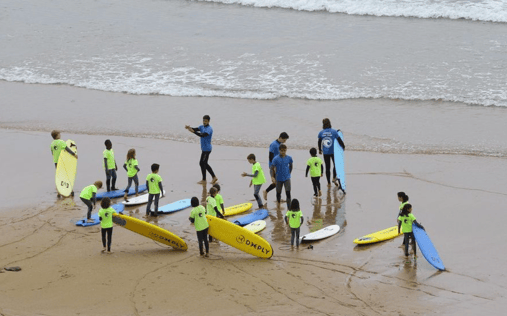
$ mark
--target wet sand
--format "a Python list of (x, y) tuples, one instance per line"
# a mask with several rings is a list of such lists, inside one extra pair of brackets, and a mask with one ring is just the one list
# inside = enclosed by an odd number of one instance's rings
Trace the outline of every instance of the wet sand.
[[(269, 195), (267, 228), (259, 234), (273, 244), (274, 256), (268, 260), (257, 259), (221, 243), (212, 243), (210, 259), (199, 258), (195, 231), (188, 221), (189, 209), (149, 221), (182, 237), (190, 245), (187, 252), (176, 251), (119, 227), (113, 228), (113, 255), (101, 254), (100, 228), (96, 226), (87, 228), (77, 227), (72, 223), (86, 215), (86, 206), (77, 198), (57, 199), (49, 150), (50, 135), (46, 132), (1, 129), (1, 146), (10, 150), (3, 160), (8, 167), (1, 193), (0, 230), (0, 267), (20, 266), (22, 271), (0, 273), (0, 313), (6, 315), (258, 315), (287, 315), (297, 313), (308, 315), (417, 315), (440, 314), (453, 315), (500, 314), (507, 305), (506, 295), (505, 254), (501, 250), (507, 234), (503, 226), (507, 215), (502, 211), (507, 201), (505, 160), (498, 158), (451, 155), (406, 155), (348, 151), (346, 155), (348, 193), (345, 198), (335, 188), (325, 189), (321, 205), (312, 203), (311, 180), (303, 178), (308, 151), (289, 149), (288, 153), (295, 159), (292, 196), (300, 200), (305, 219), (301, 234), (319, 227), (338, 223), (343, 229), (338, 235), (313, 244), (313, 249), (290, 250), (290, 232), (283, 223), (284, 208), (278, 211), (274, 204), (274, 191)], [(195, 182), (201, 179), (198, 164), (200, 150), (198, 144), (159, 139), (63, 133), (62, 137), (76, 140), (79, 150), (78, 174), (75, 186), (76, 192), (96, 180), (105, 180), (101, 163), (104, 139), (110, 138), (120, 166), (128, 149), (136, 147), (143, 180), (152, 162), (161, 163), (160, 172), (169, 195), (161, 201), (161, 205), (192, 196), (202, 197), (205, 190)], [(406, 191), (414, 207), (414, 214), (425, 227), (436, 246), (448, 271), (439, 273), (420, 256), (416, 264), (405, 264), (400, 238), (371, 246), (357, 247), (352, 242), (356, 237), (395, 225), (398, 205), (395, 192)], [(255, 153), (267, 171), (267, 148), (215, 146), (210, 161), (220, 181), (226, 206), (254, 200), (247, 179), (240, 177), (241, 172), (251, 170), (245, 156)], [(142, 207), (127, 209), (125, 213), (140, 218), (145, 211)], [(118, 187), (126, 186), (126, 173), (119, 169)]]

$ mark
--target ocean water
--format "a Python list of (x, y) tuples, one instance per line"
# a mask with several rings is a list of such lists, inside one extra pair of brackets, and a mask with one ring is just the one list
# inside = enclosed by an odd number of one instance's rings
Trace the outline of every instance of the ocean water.
[[(357, 100), (378, 100), (387, 112), (398, 116), (396, 102), (403, 101), (403, 118), (419, 115), (421, 105), (440, 102), (435, 113), (430, 113), (432, 106), (424, 110), (429, 118), (439, 116), (441, 111), (461, 111), (471, 125), (482, 114), (473, 107), (483, 108), (489, 117), (499, 117), (486, 108), (507, 108), (507, 2), (494, 0), (475, 1), (387, 0), (302, 0), (142, 1), (138, 0), (78, 2), (59, 0), (3, 0), (0, 14), (0, 80), (14, 82), (69, 85), (86, 89), (132, 94), (189, 97), (221, 97), (234, 98), (239, 106), (243, 100), (280, 100), (286, 98), (298, 103), (314, 100), (340, 104), (351, 101), (349, 107), (357, 106)], [(395, 144), (394, 136), (385, 134), (390, 143), (386, 146), (371, 145), (358, 141), (351, 144), (351, 149), (402, 152), (469, 153), (505, 156), (504, 144), (492, 130), (479, 139), (494, 139), (468, 150), (466, 143), (455, 146), (458, 135), (443, 143), (416, 143), (417, 150), (404, 150), (414, 145)], [(458, 130), (462, 121), (452, 122), (453, 115), (448, 113), (445, 119), (452, 125), (445, 130)], [(377, 132), (365, 129), (353, 132), (371, 137)], [(443, 135), (433, 135), (441, 140)], [(366, 117), (365, 112), (356, 114)]]

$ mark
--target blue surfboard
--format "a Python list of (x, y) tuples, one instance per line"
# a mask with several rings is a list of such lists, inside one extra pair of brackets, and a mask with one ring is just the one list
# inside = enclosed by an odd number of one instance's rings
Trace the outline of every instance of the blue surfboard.
[[(93, 222), (87, 222), (87, 218), (85, 217), (84, 219), (78, 220), (75, 224), (77, 225), (75, 226), (80, 226), (85, 227), (92, 226), (100, 224), (99, 215), (98, 217), (98, 212), (91, 215), (91, 220), (92, 218)], [(114, 208), (116, 212), (119, 213), (124, 211), (124, 205), (120, 203), (121, 204), (116, 204), (112, 206), (113, 210)]]
[(167, 214), (185, 209), (191, 206), (191, 200), (189, 199), (183, 199), (160, 207), (158, 208), (158, 212), (163, 214)]
[[(343, 192), (346, 192), (345, 168), (344, 156), (344, 152), (343, 148), (339, 145), (338, 141), (335, 138), (334, 143), (334, 157), (337, 176), (337, 178), (339, 181)], [(337, 131), (343, 142), (345, 140), (341, 131)]]
[(238, 225), (243, 226), (247, 225), (255, 221), (265, 219), (268, 215), (268, 210), (264, 209), (261, 209), (242, 217), (234, 221), (233, 223)]
[(433, 266), (439, 270), (445, 270), (443, 263), (437, 251), (426, 232), (422, 229), (413, 224), (412, 226), (415, 239), (419, 247), (421, 252), (427, 261)]
[[(96, 197), (97, 199), (101, 199), (105, 197), (109, 197), (111, 199), (116, 198), (123, 197), (125, 193), (123, 189), (113, 191), (97, 193)], [(145, 184), (141, 184), (143, 185), (139, 185), (138, 190), (139, 193), (143, 192), (147, 190), (147, 188)], [(128, 196), (133, 195), (137, 192), (135, 192), (135, 187), (131, 187), (128, 192)]]

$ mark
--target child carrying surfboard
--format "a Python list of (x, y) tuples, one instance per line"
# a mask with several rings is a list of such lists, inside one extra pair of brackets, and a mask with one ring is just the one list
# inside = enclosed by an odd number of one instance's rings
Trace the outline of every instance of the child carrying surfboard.
[[(209, 195), (206, 199), (206, 214), (212, 216), (221, 218), (225, 218), (224, 217), (221, 212), (218, 211), (217, 204), (215, 198), (217, 194), (218, 190), (214, 187), (211, 187), (209, 191)], [(209, 235), (209, 242), (210, 242), (214, 241), (211, 235)]]
[(299, 201), (296, 199), (292, 199), (290, 209), (286, 212), (285, 219), (286, 224), (288, 224), (291, 230), (291, 247), (295, 246), (294, 245), (294, 238), (296, 241), (296, 247), (299, 247), (300, 238), (299, 237), (300, 231), (300, 227), (304, 221), (304, 219), (301, 209), (300, 211)]
[(223, 215), (224, 215), (224, 211), (225, 209), (224, 204), (224, 200), (221, 194), (220, 195), (221, 188), (219, 184), (217, 183), (212, 186), (217, 189), (217, 193), (215, 197), (216, 205), (218, 212), (219, 213)]
[[(191, 197), (191, 205), (193, 208), (191, 211), (189, 218), (190, 222), (194, 224), (196, 231), (198, 240), (200, 255), (202, 256), (209, 257), (209, 245), (207, 237), (209, 225), (207, 221), (205, 208), (199, 204), (199, 199), (196, 197)], [(205, 248), (206, 252), (204, 254), (203, 248), (203, 243)]]
[(424, 227), (417, 222), (415, 217), (412, 213), (412, 208), (411, 204), (407, 203), (403, 207), (401, 214), (398, 218), (399, 222), (398, 223), (398, 233), (400, 233), (400, 228), (403, 235), (404, 233), (405, 246), (404, 250), (406, 259), (408, 260), (409, 252), (408, 253), (409, 242), (411, 242), (415, 261), (417, 259), (416, 248), (416, 243), (412, 229), (412, 224), (414, 224), (420, 228), (424, 230)]
[(264, 206), (260, 197), (259, 193), (262, 186), (266, 181), (263, 170), (259, 162), (256, 162), (256, 156), (252, 153), (247, 156), (248, 162), (252, 164), (252, 174), (248, 174), (244, 172), (240, 175), (243, 177), (252, 177), (249, 187), (254, 186), (254, 196), (258, 204), (258, 209), (262, 209)]
[[(78, 157), (77, 153), (72, 150), (68, 147), (66, 142), (61, 139), (61, 135), (60, 131), (54, 129), (51, 133), (53, 140), (50, 145), (51, 153), (53, 157), (53, 161), (56, 169), (58, 165), (58, 161), (60, 156), (61, 151), (64, 150), (66, 151), (72, 155), (77, 159)], [(57, 197), (61, 196), (59, 192), (57, 192)], [(72, 190), (71, 195), (74, 196), (74, 192)]]
[(124, 163), (123, 167), (127, 172), (128, 180), (128, 184), (125, 190), (124, 201), (128, 202), (127, 196), (133, 180), (135, 185), (135, 189), (136, 195), (137, 197), (139, 194), (139, 184), (138, 175), (137, 175), (140, 170), (138, 166), (138, 162), (136, 158), (136, 152), (133, 148), (128, 151), (125, 164)]

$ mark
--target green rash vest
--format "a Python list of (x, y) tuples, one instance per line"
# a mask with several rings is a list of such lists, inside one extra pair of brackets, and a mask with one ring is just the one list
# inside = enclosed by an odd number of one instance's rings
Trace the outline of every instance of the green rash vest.
[[(111, 170), (116, 168), (115, 161), (114, 153), (113, 149), (109, 150), (105, 149), (103, 153), (103, 158), (106, 158), (107, 160), (107, 170)], [(103, 167), (106, 168), (106, 166)]]
[(260, 185), (265, 183), (266, 181), (263, 170), (259, 162), (256, 162), (256, 163), (252, 165), (252, 174), (255, 174), (257, 170), (258, 171), (258, 175), (256, 177), (252, 178), (252, 184), (255, 185)]
[(152, 173), (147, 176), (146, 181), (148, 182), (149, 188), (149, 194), (158, 194), (162, 191), (160, 191), (159, 183), (162, 182), (162, 178), (158, 174)]
[(113, 214), (117, 212), (111, 207), (110, 207), (106, 209), (100, 209), (98, 213), (99, 217), (100, 219), (101, 217), (101, 228), (105, 228), (104, 229), (113, 227)]
[(216, 194), (215, 199), (217, 208), (221, 213), (222, 211), (221, 205), (224, 203), (223, 197), (219, 194)]
[(206, 211), (204, 207), (200, 205), (194, 208), (193, 208), (190, 214), (190, 218), (194, 219), (194, 224), (196, 231), (201, 231), (209, 227), (209, 225), (206, 218)]
[(50, 146), (51, 147), (51, 151), (53, 155), (53, 161), (54, 163), (58, 163), (58, 161), (61, 151), (65, 149), (67, 147), (66, 142), (60, 139), (57, 139), (53, 141)]
[(84, 188), (81, 192), (80, 197), (87, 200), (91, 200), (93, 193), (97, 193), (97, 187), (93, 184)]
[(216, 201), (214, 197), (210, 196), (208, 196), (206, 200), (207, 204), (206, 207), (206, 211), (208, 215), (216, 217), (217, 216), (216, 212), (214, 208), (216, 205)]
[(294, 211), (288, 210), (290, 211), (287, 211), (286, 215), (289, 221), (289, 226), (292, 228), (299, 228), (301, 224), (301, 223), (300, 219), (303, 215), (301, 211), (302, 210)]
[(137, 173), (138, 172), (136, 168), (137, 165), (138, 167), (138, 163), (137, 159), (131, 159), (127, 161), (126, 162), (127, 172), (127, 176), (130, 178), (134, 177)]
[(399, 216), (398, 219), (401, 223), (401, 229), (402, 233), (411, 233), (412, 231), (412, 223), (416, 220), (415, 216), (411, 213), (407, 216)]
[(310, 176), (313, 177), (319, 177), (322, 175), (321, 170), (322, 161), (321, 158), (317, 157), (312, 157), (307, 161), (307, 165), (310, 166)]

